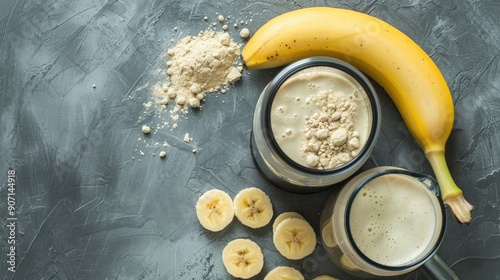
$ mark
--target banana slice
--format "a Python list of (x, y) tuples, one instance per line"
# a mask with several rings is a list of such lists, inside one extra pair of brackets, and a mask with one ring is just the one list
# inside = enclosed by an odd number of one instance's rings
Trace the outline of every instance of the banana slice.
[(278, 266), (272, 270), (265, 276), (264, 280), (304, 280), (304, 276), (297, 270), (291, 267), (283, 266)]
[(275, 218), (273, 225), (273, 234), (275, 231), (277, 226), (284, 220), (288, 218), (298, 218), (304, 220), (306, 219), (301, 215), (299, 213), (293, 212), (284, 212)]
[(262, 227), (266, 225), (271, 221), (273, 214), (273, 210), (271, 202), (268, 196), (261, 190), (254, 187), (241, 190), (235, 197), (234, 200), (234, 208), (235, 214), (239, 221), (245, 225), (254, 228), (258, 228)]
[(328, 220), (328, 221), (324, 227), (323, 227), (321, 232), (323, 243), (323, 245), (327, 246), (332, 248), (337, 246), (337, 242), (333, 231), (333, 217), (329, 219)]
[(199, 198), (196, 204), (196, 212), (198, 219), (202, 226), (208, 230), (215, 232), (220, 231), (226, 227), (233, 219), (234, 215), (234, 211), (233, 204), (231, 197), (225, 192), (221, 190), (217, 189), (213, 189), (206, 192), (201, 196)]
[(327, 275), (321, 275), (319, 276), (318, 276), (311, 280), (338, 280), (340, 279)]
[(254, 242), (248, 239), (235, 239), (226, 245), (222, 252), (222, 257), (223, 263), (228, 273), (235, 277), (245, 279), (251, 278), (261, 272), (264, 262), (263, 254), (260, 247)]
[(278, 251), (285, 257), (292, 260), (296, 260), (301, 259), (309, 255), (314, 251), (316, 244), (316, 235), (313, 229), (307, 221), (296, 218), (288, 218), (279, 223), (273, 235), (273, 242)]
[(342, 255), (340, 259), (340, 263), (342, 267), (350, 271), (358, 271), (360, 270), (346, 255)]

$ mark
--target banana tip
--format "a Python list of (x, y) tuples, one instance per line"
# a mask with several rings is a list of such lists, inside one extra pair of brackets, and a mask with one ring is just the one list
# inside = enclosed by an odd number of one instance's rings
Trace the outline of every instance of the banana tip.
[(453, 214), (455, 218), (459, 223), (464, 224), (470, 224), (472, 217), (471, 212), (474, 208), (474, 206), (470, 204), (467, 200), (466, 201), (464, 197), (461, 193), (461, 195), (445, 198), (444, 203), (450, 207)]

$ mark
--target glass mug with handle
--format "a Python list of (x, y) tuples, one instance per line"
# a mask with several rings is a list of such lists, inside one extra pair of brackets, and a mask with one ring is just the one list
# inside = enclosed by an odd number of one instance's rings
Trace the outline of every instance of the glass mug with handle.
[(386, 166), (369, 169), (350, 179), (345, 185), (334, 192), (327, 201), (321, 215), (321, 229), (322, 244), (330, 258), (339, 268), (352, 275), (364, 278), (372, 278), (380, 276), (395, 276), (404, 274), (420, 268), (431, 279), (458, 279), (455, 273), (435, 254), (443, 238), (445, 229), (445, 212), (443, 203), (439, 196), (439, 188), (436, 181), (430, 176), (412, 172), (399, 168)]

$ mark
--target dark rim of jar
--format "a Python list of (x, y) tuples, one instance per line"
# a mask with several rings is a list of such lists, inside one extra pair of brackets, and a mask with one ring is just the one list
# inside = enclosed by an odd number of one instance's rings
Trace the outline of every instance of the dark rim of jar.
[[(268, 132), (269, 137), (267, 139), (274, 152), (290, 166), (305, 173), (321, 175), (330, 175), (347, 170), (357, 163), (368, 151), (371, 146), (374, 145), (376, 133), (379, 126), (381, 115), (378, 98), (375, 90), (367, 77), (353, 66), (345, 62), (338, 59), (327, 57), (311, 57), (294, 62), (281, 70), (269, 84), (266, 88), (264, 94), (269, 95), (263, 101), (262, 108), (263, 126), (262, 130)], [(313, 67), (318, 67), (321, 66), (330, 67), (344, 72), (356, 80), (362, 87), (366, 93), (371, 107), (372, 123), (367, 141), (360, 152), (351, 160), (345, 164), (331, 169), (320, 169), (310, 168), (300, 164), (291, 159), (279, 146), (274, 136), (271, 126), (271, 108), (275, 95), (284, 82), (293, 75), (302, 70)]]
[[(390, 169), (386, 170), (382, 170), (370, 175), (359, 183), (351, 194), (346, 204), (345, 217), (345, 226), (348, 239), (350, 243), (356, 252), (364, 261), (377, 268), (388, 271), (402, 271), (420, 266), (433, 256), (441, 244), (445, 233), (446, 223), (446, 219), (445, 208), (440, 195), (438, 184), (435, 179), (430, 176), (425, 175), (401, 169)], [(350, 213), (354, 200), (364, 186), (374, 179), (389, 174), (397, 174), (404, 175), (420, 179), (430, 180), (432, 184), (437, 188), (434, 191), (438, 201), (442, 218), (442, 225), (436, 242), (431, 250), (426, 255), (412, 263), (407, 265), (397, 266), (390, 266), (384, 265), (373, 260), (366, 256), (356, 244), (352, 235), (350, 225)]]

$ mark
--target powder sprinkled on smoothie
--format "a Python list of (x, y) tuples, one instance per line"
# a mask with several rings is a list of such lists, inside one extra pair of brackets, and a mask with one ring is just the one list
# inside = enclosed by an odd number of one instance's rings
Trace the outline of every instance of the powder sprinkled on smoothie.
[(271, 127), (274, 138), (281, 149), (291, 160), (303, 166), (318, 169), (332, 169), (343, 165), (354, 159), (365, 146), (371, 125), (369, 102), (362, 89), (350, 80), (345, 78), (343, 72), (326, 67), (312, 67), (299, 71), (282, 84), (275, 94), (271, 107)]
[(344, 95), (336, 93), (332, 90), (320, 91), (311, 102), (314, 102), (321, 109), (321, 113), (316, 113), (306, 119), (304, 130), (305, 138), (301, 150), (309, 167), (321, 169), (329, 169), (337, 167), (346, 163), (351, 160), (358, 154), (360, 146), (359, 134), (354, 128), (357, 116), (357, 104)]

